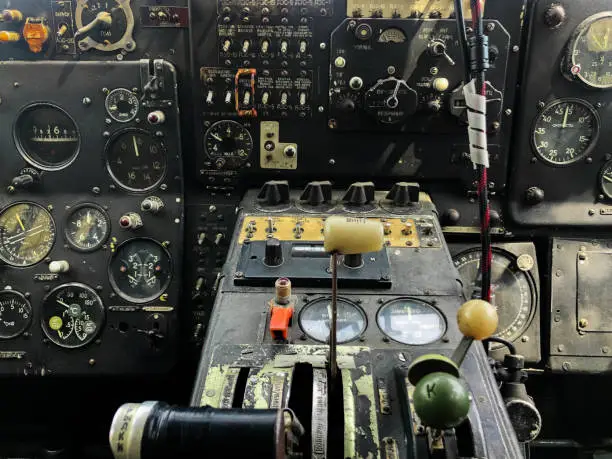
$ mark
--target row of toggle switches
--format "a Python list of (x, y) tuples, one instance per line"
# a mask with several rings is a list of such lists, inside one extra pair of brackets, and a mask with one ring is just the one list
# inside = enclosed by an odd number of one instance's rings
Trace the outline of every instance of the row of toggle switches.
[[(234, 41), (226, 37), (221, 44), (221, 52), (226, 53), (239, 52), (243, 54), (253, 53), (258, 51), (263, 55), (274, 53), (274, 43), (268, 39), (264, 39), (259, 42), (259, 49), (256, 48), (256, 42), (249, 39), (245, 39), (241, 41)], [(309, 43), (305, 40), (301, 40), (296, 44), (292, 44), (288, 39), (284, 39), (277, 42), (277, 49), (279, 54), (284, 55), (294, 51), (304, 56), (309, 50)]]
[[(277, 99), (279, 106), (289, 106), (293, 101), (291, 94), (287, 91), (282, 91)], [(276, 101), (269, 91), (262, 91), (260, 101), (263, 106), (271, 105)], [(246, 90), (241, 97), (241, 106), (249, 106), (254, 103), (251, 92)], [(308, 94), (304, 91), (299, 92), (296, 102), (300, 106), (306, 106), (308, 101)], [(235, 95), (232, 91), (227, 90), (224, 95), (224, 102), (229, 106), (233, 106), (235, 101), (234, 99)], [(212, 105), (216, 103), (214, 90), (208, 90), (205, 101), (208, 105)]]

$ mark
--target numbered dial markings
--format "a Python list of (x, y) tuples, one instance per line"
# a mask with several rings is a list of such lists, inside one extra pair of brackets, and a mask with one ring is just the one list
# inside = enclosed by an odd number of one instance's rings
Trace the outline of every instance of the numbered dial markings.
[(133, 120), (138, 114), (140, 104), (137, 96), (128, 89), (119, 88), (110, 92), (107, 97), (105, 103), (106, 110), (112, 119), (118, 122), (125, 123)]
[(121, 245), (117, 250), (111, 262), (109, 269), (109, 275), (112, 286), (122, 298), (135, 303), (143, 303), (156, 299), (165, 291), (171, 280), (172, 274), (171, 259), (167, 250), (159, 243), (150, 239), (133, 239)]
[(10, 339), (15, 338), (24, 333), (31, 324), (32, 316), (32, 309), (30, 304), (23, 294), (10, 290), (4, 290), (0, 292), (0, 339)]
[(570, 44), (570, 73), (587, 85), (594, 88), (605, 89), (612, 87), (612, 12), (606, 12), (592, 16), (579, 25)]
[[(325, 343), (328, 342), (330, 329), (331, 306), (331, 302), (329, 298), (321, 298), (313, 301), (303, 308), (300, 314), (299, 319), (300, 326), (305, 333), (314, 340)], [(364, 312), (357, 306), (349, 301), (342, 299), (338, 299), (337, 304), (338, 311), (337, 322), (337, 343), (343, 343), (348, 342), (359, 338), (365, 330), (367, 325), (367, 320)]]
[(84, 346), (93, 341), (102, 329), (105, 318), (105, 311), (102, 301), (93, 289), (84, 284), (73, 283), (62, 285), (54, 289), (44, 298), (42, 308), (41, 324), (43, 331), (50, 341), (61, 347), (68, 348), (76, 348)]
[(105, 211), (94, 205), (83, 205), (73, 209), (67, 219), (65, 229), (65, 235), (68, 242), (76, 249), (80, 251), (93, 251), (101, 247), (106, 241), (110, 232), (110, 224), (108, 216)]
[(556, 100), (544, 108), (535, 121), (532, 136), (532, 145), (537, 155), (546, 163), (557, 166), (564, 166), (574, 163), (587, 155), (596, 143), (599, 131), (599, 117), (593, 107), (584, 101), (572, 99)]
[(37, 204), (31, 203), (17, 203), (5, 209), (0, 215), (0, 259), (12, 266), (24, 267), (33, 265), (40, 262), (48, 255), (52, 248), (55, 240), (56, 232), (55, 224), (49, 212)]
[(253, 150), (253, 141), (250, 133), (244, 126), (234, 121), (219, 121), (211, 126), (205, 134), (205, 148), (209, 157), (214, 158), (222, 158), (239, 162), (244, 162), (251, 154)]
[(87, 36), (91, 41), (91, 46), (102, 51), (106, 50), (110, 51), (116, 49), (116, 44), (124, 39), (128, 33), (131, 25), (133, 28), (133, 16), (128, 2), (124, 0), (77, 0), (78, 5), (77, 10), (77, 14), (81, 13), (77, 18), (77, 25), (81, 32), (76, 40), (81, 40)]
[(159, 185), (165, 176), (167, 165), (165, 144), (145, 130), (131, 129), (121, 132), (110, 139), (106, 147), (107, 167), (113, 179), (122, 187), (130, 191), (148, 191)]
[(608, 199), (612, 200), (612, 161), (608, 161), (603, 167), (600, 173), (600, 187), (603, 193)]
[(379, 327), (383, 333), (392, 339), (403, 344), (414, 345), (424, 345), (437, 341), (443, 336), (446, 331), (446, 323), (444, 318), (441, 313), (434, 307), (426, 303), (417, 300), (409, 299), (401, 299), (392, 301), (383, 306), (379, 311), (377, 315), (377, 322)]

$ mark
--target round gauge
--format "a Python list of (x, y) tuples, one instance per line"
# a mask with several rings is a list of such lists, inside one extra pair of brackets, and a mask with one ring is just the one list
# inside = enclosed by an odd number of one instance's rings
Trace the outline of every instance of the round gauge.
[(391, 301), (380, 308), (377, 315), (377, 322), (379, 327), (384, 334), (395, 341), (409, 345), (424, 345), (437, 341), (443, 336), (446, 331), (446, 322), (441, 312), (434, 307), (424, 302), (412, 299), (399, 299)]
[[(328, 342), (330, 331), (331, 302), (330, 298), (320, 298), (309, 303), (303, 308), (299, 316), (299, 323), (304, 333), (314, 340), (321, 342)], [(337, 303), (337, 343), (345, 343), (357, 339), (362, 335), (367, 326), (367, 319), (365, 314), (362, 309), (350, 301), (338, 298)]]
[(107, 168), (112, 178), (123, 188), (130, 191), (142, 192), (150, 190), (159, 185), (165, 176), (167, 166), (165, 146), (162, 141), (146, 131), (137, 129), (128, 129), (115, 134), (108, 142), (106, 146)]
[(10, 339), (15, 338), (23, 334), (30, 324), (32, 319), (32, 309), (30, 304), (23, 294), (12, 290), (4, 290), (0, 292), (0, 339)]
[(61, 347), (68, 348), (76, 348), (84, 346), (94, 340), (102, 328), (105, 318), (105, 310), (101, 299), (93, 289), (86, 285), (78, 283), (69, 283), (57, 287), (43, 298), (41, 324), (43, 331), (49, 340)]
[[(496, 307), (499, 317), (499, 325), (494, 335), (512, 341), (520, 337), (528, 327), (535, 313), (536, 303), (535, 285), (529, 273), (519, 268), (516, 257), (504, 251), (494, 249), (492, 258), (491, 277), (491, 284), (492, 292), (491, 303)], [(481, 254), (478, 248), (460, 253), (454, 257), (454, 262), (464, 283), (465, 297), (470, 298), (478, 272)], [(491, 348), (502, 346), (492, 342)]]
[(110, 233), (110, 222), (107, 213), (99, 207), (93, 204), (82, 204), (72, 209), (66, 221), (65, 230), (65, 236), (70, 245), (77, 250), (84, 252), (88, 252), (96, 250), (104, 244)]
[(130, 5), (130, 0), (76, 0), (75, 21), (78, 29), (75, 35), (79, 48), (83, 51), (93, 48), (102, 51), (114, 51), (122, 49), (129, 51), (134, 51), (136, 45), (132, 37), (134, 26), (134, 17)]
[(54, 245), (56, 232), (55, 224), (49, 212), (39, 205), (34, 203), (16, 203), (3, 210), (0, 214), (0, 259), (12, 266), (23, 267), (31, 266), (43, 260), (49, 253)]
[(600, 187), (603, 193), (608, 199), (612, 199), (612, 161), (608, 161), (603, 167), (600, 173), (599, 179), (600, 181)]
[(570, 42), (569, 48), (570, 58), (569, 56), (570, 73), (589, 87), (603, 89), (612, 88), (612, 12), (605, 12), (590, 17), (578, 26)]
[(156, 299), (167, 289), (172, 277), (172, 264), (169, 252), (159, 243), (151, 239), (140, 238), (129, 240), (119, 246), (109, 266), (109, 277), (114, 290), (123, 298), (134, 303), (144, 303)]
[(391, 78), (380, 80), (371, 88), (365, 93), (365, 108), (368, 113), (380, 122), (384, 124), (396, 124), (404, 122), (409, 116), (414, 114), (417, 109), (418, 103), (418, 97), (416, 91), (409, 87), (405, 81), (391, 77)]
[(137, 96), (128, 89), (118, 88), (110, 92), (107, 96), (105, 102), (105, 107), (110, 117), (117, 122), (124, 123), (131, 121), (137, 116), (140, 104)]
[(253, 150), (253, 141), (250, 133), (245, 127), (237, 122), (228, 120), (215, 122), (208, 130), (205, 135), (204, 142), (207, 155), (211, 158), (225, 163), (229, 161), (233, 167), (237, 166), (245, 162), (251, 154)]
[(17, 117), (14, 127), (14, 138), (18, 150), (27, 162), (40, 169), (49, 171), (62, 169), (70, 164), (75, 160), (80, 148), (80, 137), (76, 123), (64, 110), (57, 106), (47, 103), (37, 103), (24, 108)]
[(554, 166), (565, 166), (574, 163), (587, 155), (595, 145), (598, 139), (600, 122), (599, 116), (593, 107), (586, 102), (576, 99), (561, 99), (552, 102), (544, 108), (535, 121), (532, 136), (532, 145), (538, 156), (545, 162)]

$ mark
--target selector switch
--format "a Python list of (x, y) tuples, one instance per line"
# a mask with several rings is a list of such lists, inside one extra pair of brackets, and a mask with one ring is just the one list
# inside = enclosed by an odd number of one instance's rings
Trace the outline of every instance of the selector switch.
[(131, 230), (136, 230), (142, 227), (143, 225), (142, 219), (139, 214), (133, 212), (124, 215), (119, 219), (119, 224), (122, 229)]
[(271, 238), (266, 240), (265, 252), (265, 256), (264, 261), (265, 265), (273, 267), (280, 266), (283, 262), (282, 244), (280, 240), (275, 238)]
[(305, 201), (312, 206), (316, 206), (324, 204), (332, 200), (332, 185), (330, 181), (314, 181), (308, 183), (305, 188), (300, 197), (300, 201)]
[(272, 180), (265, 183), (258, 194), (257, 199), (260, 204), (271, 206), (283, 205), (289, 203), (289, 183), (285, 180)]
[(48, 268), (50, 273), (65, 273), (69, 271), (70, 267), (68, 261), (64, 260), (61, 260), (57, 261), (53, 261), (49, 263)]
[(149, 212), (155, 214), (159, 213), (163, 209), (165, 205), (161, 199), (155, 196), (151, 196), (144, 199), (141, 204), (141, 210), (144, 212)]
[(375, 186), (373, 182), (356, 182), (351, 184), (344, 196), (342, 200), (352, 206), (363, 206), (371, 203), (375, 198)]
[(418, 204), (419, 200), (420, 187), (417, 183), (401, 182), (396, 182), (386, 196), (386, 200), (391, 200), (395, 206), (406, 206), (412, 204)]

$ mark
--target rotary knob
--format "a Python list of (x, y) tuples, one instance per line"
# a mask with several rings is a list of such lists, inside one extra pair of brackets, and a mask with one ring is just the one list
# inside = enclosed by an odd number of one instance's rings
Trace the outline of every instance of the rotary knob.
[(300, 197), (300, 201), (304, 201), (313, 206), (317, 206), (329, 202), (332, 198), (332, 185), (330, 181), (313, 181), (308, 183)]
[(387, 124), (396, 124), (404, 122), (407, 118), (416, 112), (418, 104), (418, 97), (417, 92), (413, 89), (403, 80), (392, 77), (391, 78), (380, 80), (371, 88), (367, 92), (365, 96), (365, 108), (368, 113), (377, 119), (380, 123)]
[(567, 17), (567, 14), (563, 6), (559, 4), (556, 4), (551, 6), (545, 11), (544, 16), (544, 21), (547, 26), (551, 28), (557, 28), (565, 22)]
[(373, 182), (356, 182), (351, 184), (349, 188), (343, 197), (343, 201), (349, 205), (356, 206), (363, 206), (371, 203), (375, 198), (375, 186)]
[(258, 194), (257, 199), (259, 203), (270, 206), (275, 206), (289, 203), (289, 185), (287, 180), (271, 180), (264, 184)]
[(420, 187), (417, 183), (401, 182), (397, 182), (387, 194), (385, 199), (392, 201), (394, 206), (406, 206), (410, 204), (415, 204), (419, 202)]

